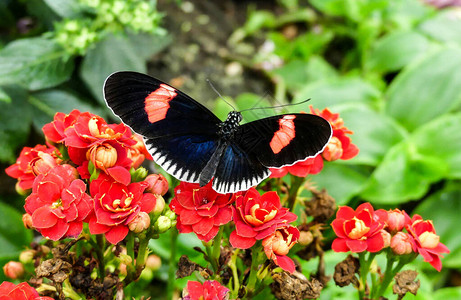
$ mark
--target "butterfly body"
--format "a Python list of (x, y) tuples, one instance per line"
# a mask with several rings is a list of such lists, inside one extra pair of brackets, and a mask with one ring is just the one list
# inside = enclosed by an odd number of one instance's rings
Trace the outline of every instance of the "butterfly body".
[(249, 189), (270, 175), (269, 167), (280, 168), (314, 156), (323, 151), (331, 136), (331, 125), (321, 117), (308, 114), (289, 114), (270, 117), (241, 125), (242, 117), (241, 112), (231, 111), (223, 122), (202, 105), (180, 91), (150, 76), (133, 72), (117, 72), (107, 78), (104, 87), (104, 96), (108, 106), (122, 121), (144, 137), (144, 141), (155, 162), (166, 171), (182, 181), (198, 183), (203, 186), (213, 179), (213, 189), (221, 193), (235, 192)]

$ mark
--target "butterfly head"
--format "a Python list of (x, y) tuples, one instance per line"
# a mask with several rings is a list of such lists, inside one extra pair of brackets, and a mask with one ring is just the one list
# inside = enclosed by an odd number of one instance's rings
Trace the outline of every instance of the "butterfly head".
[(240, 112), (234, 111), (230, 111), (232, 112), (229, 112), (226, 120), (219, 125), (219, 134), (222, 138), (227, 139), (231, 138), (242, 120), (242, 116)]

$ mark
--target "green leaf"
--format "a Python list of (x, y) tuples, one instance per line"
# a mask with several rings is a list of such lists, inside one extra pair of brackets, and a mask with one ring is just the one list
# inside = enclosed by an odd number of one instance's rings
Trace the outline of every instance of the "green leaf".
[(434, 294), (433, 295), (434, 298), (432, 299), (461, 299), (461, 287), (457, 286), (459, 287), (451, 287), (443, 288), (436, 290)]
[(377, 72), (387, 72), (396, 71), (402, 68), (418, 58), (418, 57), (426, 52), (430, 44), (427, 38), (420, 34), (412, 31), (404, 31), (400, 32), (395, 32), (385, 36), (376, 42), (374, 47), (370, 53), (369, 58), (366, 64), (366, 67)]
[(109, 36), (104, 39), (95, 45), (95, 47), (89, 50), (83, 61), (80, 72), (80, 76), (89, 88), (95, 98), (102, 104), (104, 104), (103, 94), (102, 92), (105, 79), (112, 73), (118, 71), (136, 71), (146, 73), (147, 70), (143, 55), (138, 55), (138, 50), (136, 49), (136, 45), (132, 45), (127, 37), (123, 36)]
[(324, 80), (333, 78), (337, 76), (337, 72), (329, 63), (319, 56), (313, 55), (307, 62), (300, 60), (292, 60), (281, 67), (272, 71), (273, 75), (280, 76), (285, 82), (287, 88), (293, 91), (297, 91), (304, 87), (308, 83), (312, 83), (316, 81)]
[(422, 23), (418, 26), (418, 29), (425, 34), (427, 34), (429, 37), (442, 42), (451, 43), (456, 43), (461, 46), (461, 31), (458, 29), (461, 28), (461, 19), (455, 16), (455, 10), (448, 10), (446, 11), (441, 11), (432, 18)]
[(350, 137), (353, 144), (357, 145), (360, 151), (358, 155), (349, 162), (355, 164), (363, 164), (375, 166), (380, 162), (391, 147), (404, 139), (407, 134), (404, 128), (403, 128), (392, 119), (382, 113), (377, 112), (362, 104), (348, 104), (335, 107), (334, 113), (339, 113), (346, 127), (354, 132)]
[(12, 100), (10, 96), (0, 87), (0, 101), (6, 102), (7, 103), (11, 103)]
[(447, 176), (451, 178), (461, 178), (461, 113), (450, 115), (445, 115), (419, 128), (412, 137), (413, 141), (422, 155), (435, 157), (443, 161), (448, 167), (448, 172)]
[(377, 106), (381, 96), (381, 92), (371, 85), (358, 77), (343, 77), (324, 81), (319, 81), (308, 85), (297, 93), (295, 95), (295, 102), (311, 98), (312, 100), (308, 103), (314, 106), (314, 108), (322, 109), (326, 107), (331, 107), (335, 105), (347, 103), (363, 103), (372, 106)]
[(13, 41), (0, 51), (0, 85), (13, 84), (20, 84), (26, 87), (30, 90), (37, 90), (52, 87), (68, 80), (72, 73), (74, 66), (73, 59), (66, 59), (66, 52), (53, 41), (42, 37), (37, 38), (29, 38)]
[(25, 143), (28, 137), (30, 129), (30, 124), (32, 120), (32, 110), (27, 100), (27, 92), (19, 87), (17, 86), (4, 86), (3, 90), (11, 99), (10, 103), (0, 101), (0, 139), (1, 143), (0, 152), (0, 160), (3, 161), (14, 162), (16, 159), (16, 150)]
[(19, 253), (24, 250), (25, 246), (29, 246), (33, 236), (32, 231), (25, 229), (22, 220), (22, 214), (16, 210), (0, 201), (0, 258), (8, 257), (12, 259), (18, 257)]
[(50, 90), (47, 90), (34, 93), (29, 96), (29, 102), (38, 110), (35, 110), (34, 115), (33, 123), (38, 132), (40, 132), (43, 125), (52, 121), (54, 116), (57, 112), (70, 113), (73, 109), (77, 109), (83, 112), (88, 111), (98, 114), (97, 109), (82, 101), (77, 97), (70, 93), (63, 90), (54, 89)]
[(345, 165), (335, 162), (325, 162), (324, 167), (320, 173), (312, 176), (312, 180), (319, 189), (325, 188), (330, 195), (335, 199), (338, 205), (346, 205), (351, 198), (359, 193), (363, 188), (367, 177), (366, 172), (363, 168)]
[(43, 0), (56, 14), (63, 18), (73, 18), (78, 17), (81, 13), (81, 8), (78, 1), (74, 0)]
[(416, 146), (407, 141), (404, 141), (392, 147), (386, 155), (381, 163), (373, 173), (368, 181), (366, 188), (362, 191), (361, 196), (367, 200), (376, 204), (394, 204), (401, 203), (420, 198), (428, 191), (430, 184), (437, 181), (446, 176), (448, 167), (443, 160), (429, 156), (425, 156), (417, 152)]
[(450, 111), (457, 107), (461, 99), (461, 64), (461, 48), (445, 48), (428, 55), (416, 65), (406, 69), (397, 76), (391, 84), (386, 95), (388, 100), (387, 112), (396, 119), (409, 130), (413, 130), (418, 127), (441, 115)]
[(461, 268), (461, 239), (459, 239), (459, 227), (452, 225), (459, 223), (459, 213), (461, 210), (461, 187), (460, 183), (450, 183), (447, 187), (424, 200), (413, 212), (419, 214), (425, 219), (432, 220), (436, 229), (436, 233), (440, 236), (440, 241), (446, 245), (450, 249), (451, 253), (445, 255), (445, 257), (442, 261), (443, 266), (448, 267), (457, 268)]

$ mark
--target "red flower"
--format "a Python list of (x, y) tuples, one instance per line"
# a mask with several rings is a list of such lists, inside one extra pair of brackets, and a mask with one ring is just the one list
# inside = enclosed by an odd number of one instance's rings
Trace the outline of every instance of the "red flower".
[(132, 161), (132, 167), (136, 169), (137, 168), (142, 164), (145, 159), (152, 160), (154, 159), (152, 157), (147, 150), (143, 141), (142, 136), (141, 136), (137, 134), (133, 134), (132, 139), (137, 142), (136, 143), (136, 144), (128, 148), (128, 156)]
[(22, 190), (26, 190), (32, 188), (33, 182), (36, 176), (47, 172), (61, 162), (56, 156), (57, 150), (56, 148), (49, 148), (44, 145), (37, 145), (33, 148), (27, 147), (23, 148), (15, 164), (12, 165), (5, 170), (9, 176), (18, 179), (18, 185)]
[(59, 165), (50, 170), (47, 174), (41, 174), (35, 179), (33, 187), (32, 194), (27, 197), (24, 207), (26, 211), (32, 217), (32, 226), (44, 236), (53, 240), (58, 240), (64, 237), (76, 237), (81, 233), (83, 220), (88, 216), (92, 209), (92, 201), (89, 195), (85, 193), (86, 189), (85, 183), (81, 179), (76, 179), (77, 171), (71, 165)]
[(286, 166), (278, 169), (274, 168), (270, 168), (271, 173), (270, 178), (279, 178), (284, 176), (289, 173), (295, 176), (301, 177), (305, 177), (309, 174), (318, 174), (322, 170), (323, 166), (323, 160), (321, 155), (317, 155), (316, 157), (310, 158), (300, 162), (298, 162), (291, 166)]
[[(78, 169), (83, 178), (89, 178), (88, 167), (88, 162), (91, 161), (96, 168), (101, 170), (112, 177), (117, 181), (126, 185), (130, 182), (129, 170), (133, 164), (133, 160), (130, 157), (130, 151), (131, 147), (137, 144), (129, 128), (123, 124), (107, 124), (101, 117), (88, 113), (81, 113), (75, 120), (72, 126), (68, 127), (64, 132), (65, 137), (64, 140), (65, 144), (68, 148), (69, 158), (76, 164), (80, 166)], [(136, 164), (140, 163), (136, 156), (136, 159)]]
[(314, 109), (311, 105), (310, 107), (311, 113), (322, 117), (328, 121), (332, 127), (333, 133), (332, 137), (330, 141), (324, 150), (322, 155), (326, 160), (331, 161), (339, 159), (346, 160), (350, 159), (354, 157), (358, 154), (359, 150), (356, 145), (352, 144), (350, 138), (345, 134), (352, 134), (354, 133), (344, 126), (344, 122), (341, 117), (340, 119), (339, 114), (332, 113), (327, 107), (321, 113), (318, 109)]
[(279, 197), (276, 192), (267, 192), (261, 196), (255, 188), (252, 188), (243, 195), (241, 194), (236, 197), (236, 204), (233, 208), (233, 217), (236, 229), (231, 234), (229, 240), (233, 247), (242, 249), (246, 249), (251, 247), (255, 244), (256, 240), (261, 240), (275, 233), (277, 229), (288, 227), (290, 223), (296, 220), (297, 216), (281, 206)]
[(12, 300), (54, 300), (50, 297), (43, 297), (39, 295), (39, 293), (25, 282), (19, 283), (18, 285), (5, 281), (0, 285), (0, 300), (7, 300), (11, 299)]
[(296, 244), (299, 238), (300, 234), (298, 229), (293, 226), (289, 226), (289, 227), (278, 229), (271, 235), (265, 238), (262, 242), (266, 256), (274, 261), (275, 264), (279, 266), (283, 269), (291, 273), (295, 272), (295, 264), (290, 258), (286, 256), (291, 248)]
[(442, 267), (441, 261), (442, 253), (450, 253), (449, 249), (445, 245), (440, 242), (440, 238), (437, 234), (431, 220), (424, 221), (420, 215), (414, 215), (411, 221), (411, 223), (406, 226), (407, 231), (408, 231), (412, 238), (411, 240), (412, 246), (413, 251), (419, 253), (424, 259), (424, 261), (428, 262), (438, 271), (440, 271)]
[(333, 241), (332, 248), (335, 252), (345, 252), (349, 251), (354, 252), (364, 252), (362, 251), (376, 252), (380, 251), (384, 246), (383, 236), (380, 231), (384, 228), (385, 222), (382, 215), (375, 212), (372, 206), (368, 203), (363, 203), (355, 211), (351, 208), (346, 206), (340, 207), (337, 213), (336, 218), (332, 223), (332, 227), (335, 233), (338, 237)]
[(188, 281), (186, 287), (183, 291), (183, 300), (223, 300), (228, 299), (228, 295), (229, 289), (223, 286), (217, 281), (205, 281), (202, 286), (201, 282), (193, 281)]
[[(54, 143), (63, 143), (66, 136), (65, 134), (65, 130), (74, 124), (78, 116), (82, 114), (81, 112), (75, 109), (71, 113), (67, 115), (61, 112), (57, 112), (54, 117), (54, 121), (50, 123), (44, 125), (42, 129), (47, 140)], [(87, 112), (88, 116), (93, 116), (93, 114)]]
[(220, 226), (226, 224), (232, 220), (232, 214), (231, 205), (235, 199), (235, 194), (220, 194), (214, 191), (211, 186), (211, 182), (203, 187), (193, 183), (181, 182), (175, 189), (175, 195), (170, 204), (170, 208), (178, 215), (177, 223), (177, 227), (180, 233), (187, 233), (194, 232), (198, 238), (206, 242), (214, 238), (218, 232)]
[(129, 224), (135, 220), (140, 212), (149, 213), (155, 206), (156, 199), (154, 195), (149, 193), (143, 193), (147, 186), (147, 182), (139, 182), (126, 185), (116, 182), (111, 178), (102, 172), (97, 179), (92, 181), (90, 185), (90, 192), (94, 199), (94, 213), (89, 220), (89, 229), (92, 234), (100, 234), (104, 233), (107, 240), (112, 244), (116, 244), (125, 238), (129, 230)]

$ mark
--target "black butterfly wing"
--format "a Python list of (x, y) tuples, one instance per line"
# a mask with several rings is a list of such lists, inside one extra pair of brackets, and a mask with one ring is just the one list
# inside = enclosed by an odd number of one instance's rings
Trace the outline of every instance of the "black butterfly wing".
[(198, 182), (198, 176), (216, 149), (218, 138), (217, 131), (220, 120), (205, 107), (185, 94), (163, 82), (144, 74), (133, 72), (116, 72), (107, 78), (104, 85), (104, 96), (108, 106), (124, 123), (143, 136), (147, 148), (156, 162), (169, 173), (183, 181)]
[(230, 143), (224, 152), (216, 171), (213, 187), (217, 192), (234, 192), (246, 190), (259, 183), (270, 175), (269, 167), (277, 168), (295, 163), (317, 155), (324, 149), (332, 135), (332, 130), (329, 122), (319, 116), (308, 114), (291, 114), (270, 117), (245, 124), (238, 127)]
[(267, 167), (279, 168), (283, 166), (290, 165), (316, 155), (323, 151), (330, 139), (332, 134), (330, 123), (321, 117), (315, 115), (298, 113), (269, 117), (242, 125), (238, 128), (234, 138), (234, 143), (240, 147), (244, 152), (255, 155), (261, 164)]
[(261, 164), (253, 153), (248, 153), (236, 144), (231, 142), (226, 148), (217, 167), (212, 187), (216, 191), (219, 193), (232, 193), (240, 191), (245, 191), (259, 183), (270, 175), (269, 169)]

